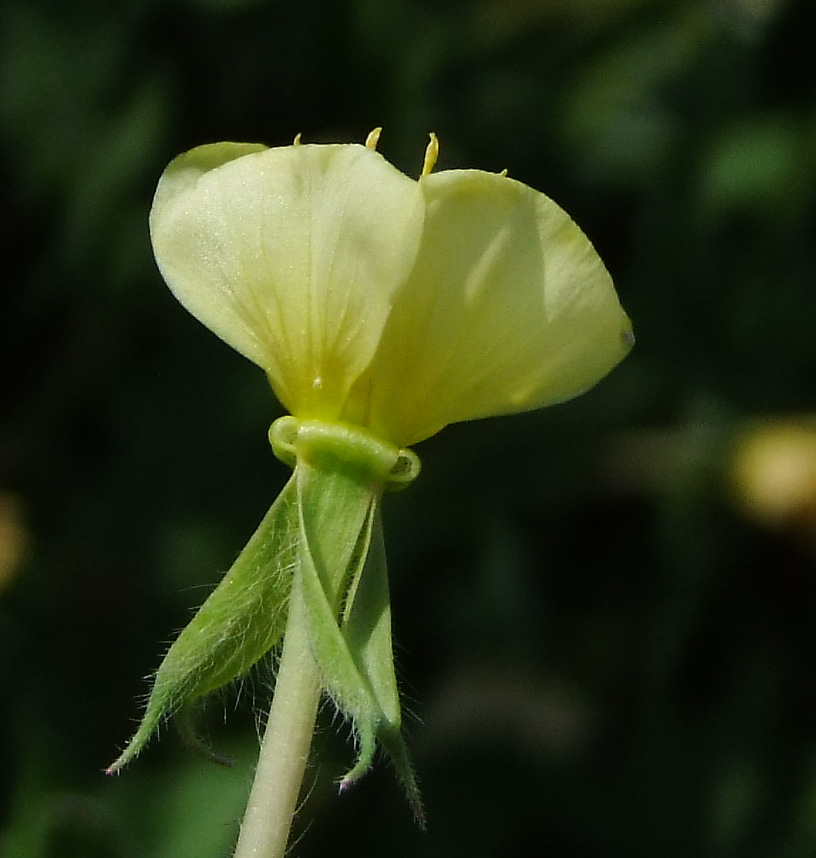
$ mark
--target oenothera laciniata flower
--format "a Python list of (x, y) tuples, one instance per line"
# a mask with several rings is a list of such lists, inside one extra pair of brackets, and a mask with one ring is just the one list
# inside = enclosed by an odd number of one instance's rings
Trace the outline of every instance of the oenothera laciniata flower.
[(364, 145), (294, 145), (271, 149), (260, 145), (227, 143), (202, 146), (175, 158), (160, 179), (149, 221), (158, 267), (177, 299), (202, 323), (266, 372), (273, 390), (291, 415), (274, 422), (269, 432), (274, 453), (294, 468), (293, 475), (235, 564), (170, 649), (157, 674), (142, 724), (111, 771), (134, 758), (166, 715), (188, 713), (195, 701), (243, 674), (280, 641), (290, 600), (301, 599), (308, 620), (310, 645), (328, 695), (353, 724), (358, 760), (341, 784), (351, 783), (369, 767), (378, 741), (391, 757), (418, 813), (418, 793), (400, 734), (400, 707), (391, 649), (389, 596), (378, 506), (384, 490), (407, 485), (419, 472), (419, 460), (408, 448), (455, 422), (530, 410), (568, 399), (590, 388), (626, 355), (634, 339), (604, 264), (580, 229), (552, 200), (505, 175), (472, 170), (433, 171), (437, 149), (433, 134), (419, 181), (402, 174), (376, 151), (378, 131)]

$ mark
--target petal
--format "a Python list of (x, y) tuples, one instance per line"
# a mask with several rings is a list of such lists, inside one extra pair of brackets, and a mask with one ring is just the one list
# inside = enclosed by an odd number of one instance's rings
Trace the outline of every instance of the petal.
[(504, 176), (476, 171), (446, 171), (423, 178), (420, 185), (428, 202), (423, 240), (412, 276), (397, 296), (378, 352), (365, 378), (369, 388), (369, 419), (371, 428), (401, 447), (416, 443), (454, 422), (533, 409), (574, 397), (592, 386), (626, 355), (632, 342), (631, 325), (619, 303), (609, 275), (594, 248), (568, 215), (546, 196)]
[(174, 294), (192, 314), (235, 349), (266, 370), (278, 396), (291, 412), (301, 417), (337, 419), (351, 383), (369, 363), (379, 341), (395, 291), (407, 277), (416, 255), (425, 208), (419, 186), (373, 151), (357, 145), (301, 145), (270, 149), (252, 145), (223, 143), (197, 148), (171, 162), (159, 183), (151, 215), (151, 235), (159, 268)]

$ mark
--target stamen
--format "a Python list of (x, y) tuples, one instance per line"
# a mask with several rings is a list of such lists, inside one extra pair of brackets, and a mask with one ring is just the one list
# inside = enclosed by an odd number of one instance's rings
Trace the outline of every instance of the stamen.
[(426, 148), (421, 176), (429, 175), (436, 165), (439, 153), (439, 145), (436, 133), (430, 132), (430, 140)]
[(508, 173), (508, 172), (507, 168), (506, 168), (501, 171), (500, 171), (499, 175), (503, 177), (507, 177)]
[(302, 135), (301, 132), (298, 132), (295, 137), (293, 143), (294, 146), (298, 146), (301, 145), (301, 139)]
[(376, 148), (382, 131), (382, 127), (376, 127), (368, 135), (364, 144), (366, 148), (376, 151)]

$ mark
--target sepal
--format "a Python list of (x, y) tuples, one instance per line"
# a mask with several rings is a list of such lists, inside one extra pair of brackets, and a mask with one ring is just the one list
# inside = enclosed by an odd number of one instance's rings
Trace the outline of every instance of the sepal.
[(424, 827), (424, 815), (419, 790), (401, 733), (401, 711), (392, 653), (390, 603), (382, 526), (378, 510), (383, 486), (395, 481), (399, 486), (419, 471), (419, 460), (408, 451), (367, 444), (364, 433), (353, 433), (346, 427), (317, 427), (306, 422), (289, 438), (298, 455), (296, 469), (300, 528), (298, 567), (312, 653), (318, 665), (325, 690), (341, 713), (352, 723), (357, 749), (355, 764), (339, 781), (342, 792), (369, 771), (378, 745), (390, 756), (419, 825)]
[[(285, 626), (286, 610), (297, 553), (298, 531), (296, 484), (293, 476), (284, 488), (231, 568), (169, 649), (156, 674), (144, 714), (137, 730), (121, 754), (105, 771), (109, 774), (115, 773), (139, 754), (165, 719), (183, 710), (189, 714), (195, 701), (242, 676), (280, 640)], [(181, 733), (200, 752), (212, 757), (195, 737), (195, 731), (187, 727)]]

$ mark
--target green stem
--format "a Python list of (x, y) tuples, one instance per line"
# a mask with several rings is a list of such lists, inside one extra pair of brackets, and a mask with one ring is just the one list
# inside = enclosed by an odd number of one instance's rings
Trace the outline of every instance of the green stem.
[(309, 755), (321, 690), (318, 668), (310, 650), (299, 577), (296, 573), (290, 598), (289, 612), (272, 704), (257, 767), (234, 858), (283, 858)]

